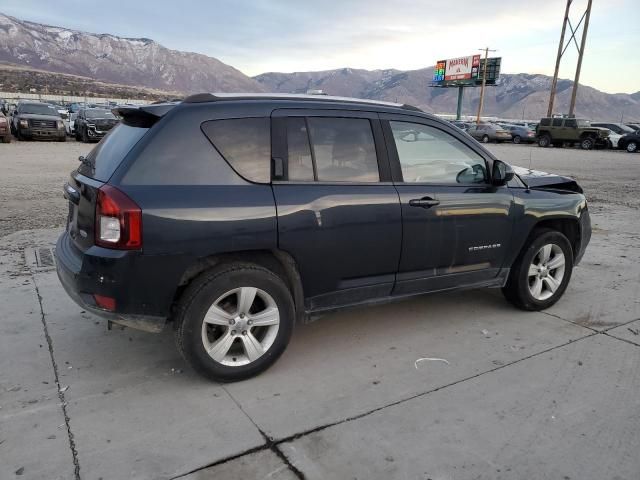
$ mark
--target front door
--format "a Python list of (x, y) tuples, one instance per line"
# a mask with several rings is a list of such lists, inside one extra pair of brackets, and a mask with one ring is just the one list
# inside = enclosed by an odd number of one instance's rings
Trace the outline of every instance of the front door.
[(400, 203), (390, 176), (383, 133), (376, 113), (333, 110), (280, 110), (273, 113), (272, 121), (274, 172), (283, 177), (273, 182), (278, 218), (279, 248), (293, 256), (300, 271), (308, 310), (317, 311), (391, 295), (400, 256), (402, 228)]
[(403, 220), (402, 252), (394, 295), (445, 289), (466, 285), (475, 285), (497, 281), (511, 239), (513, 197), (508, 188), (491, 186), (489, 175), (490, 159), (481, 154), (481, 150), (461, 134), (436, 122), (402, 116), (387, 115), (381, 116), (388, 147), (391, 167), (401, 203)]

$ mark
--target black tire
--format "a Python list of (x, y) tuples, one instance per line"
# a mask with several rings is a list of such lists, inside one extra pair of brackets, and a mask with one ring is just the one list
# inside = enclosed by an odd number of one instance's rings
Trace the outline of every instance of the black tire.
[(83, 143), (87, 143), (89, 142), (89, 138), (86, 129), (83, 129), (82, 132), (81, 138)]
[(489, 143), (490, 139), (488, 135), (486, 135), (486, 134), (482, 136), (481, 141), (486, 144), (487, 143)]
[(551, 138), (548, 134), (544, 134), (540, 136), (538, 140), (538, 144), (539, 146), (544, 148), (548, 147), (551, 143)]
[[(194, 370), (208, 379), (221, 382), (232, 382), (255, 376), (270, 367), (284, 351), (290, 339), (295, 321), (294, 305), (291, 294), (284, 281), (272, 272), (258, 265), (247, 263), (222, 264), (202, 274), (192, 282), (182, 295), (178, 304), (175, 317), (176, 325), (176, 343), (179, 351)], [(207, 352), (203, 343), (202, 334), (204, 317), (211, 306), (219, 297), (232, 290), (244, 286), (252, 286), (267, 292), (274, 300), (280, 316), (280, 322), (275, 339), (266, 352), (249, 364), (240, 366), (228, 366), (214, 360)]]
[(521, 142), (521, 137), (518, 135), (517, 135), (513, 137), (513, 143), (516, 144), (520, 144)]
[(11, 136), (9, 135), (2, 137), (2, 143), (11, 143)]
[(580, 147), (584, 150), (588, 150), (592, 149), (595, 145), (595, 140), (591, 137), (586, 137), (580, 140)]
[(625, 148), (627, 152), (632, 153), (636, 152), (638, 149), (638, 144), (634, 141), (629, 141), (626, 146)]
[(66, 134), (64, 137), (60, 137), (58, 138), (58, 142), (66, 142), (67, 140)]
[[(558, 301), (566, 289), (571, 277), (573, 265), (573, 252), (570, 242), (560, 231), (549, 229), (537, 229), (532, 232), (527, 243), (512, 266), (508, 280), (502, 291), (505, 297), (518, 308), (529, 311), (539, 311), (550, 307)], [(559, 246), (565, 258), (565, 272), (559, 287), (549, 298), (542, 300), (534, 298), (529, 289), (529, 267), (542, 247), (549, 244), (553, 244)]]

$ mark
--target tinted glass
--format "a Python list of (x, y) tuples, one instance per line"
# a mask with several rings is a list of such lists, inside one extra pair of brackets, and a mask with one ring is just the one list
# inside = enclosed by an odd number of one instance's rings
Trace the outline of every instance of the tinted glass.
[(288, 165), (288, 180), (313, 181), (314, 177), (313, 167), (308, 136), (305, 119), (302, 117), (292, 117), (287, 120)]
[(316, 164), (317, 177), (319, 181), (337, 181), (378, 182), (379, 178), (377, 159), (373, 135), (369, 120), (365, 119), (343, 118), (308, 118), (308, 122), (312, 147)]
[(486, 179), (486, 166), (483, 158), (453, 136), (441, 130), (426, 125), (404, 122), (397, 122), (391, 121), (390, 125), (400, 161), (404, 182), (418, 182), (444, 184), (473, 183), (484, 183)]
[(86, 161), (81, 164), (78, 170), (81, 174), (104, 182), (108, 180), (124, 158), (133, 147), (144, 135), (149, 129), (145, 128), (133, 127), (123, 124), (119, 124), (110, 131), (96, 146), (86, 157)]
[(548, 118), (543, 118), (542, 120), (541, 118), (540, 125), (543, 126), (547, 126), (551, 125), (551, 120)]
[(236, 172), (246, 179), (255, 182), (266, 183), (270, 182), (270, 163), (271, 153), (270, 130), (270, 118), (245, 118), (243, 119), (230, 119), (210, 121), (202, 124), (202, 129), (205, 134)]
[(112, 112), (108, 110), (102, 110), (98, 109), (94, 110), (85, 110), (86, 118), (91, 119), (97, 118), (104, 119), (113, 119), (117, 118), (112, 114)]
[(577, 121), (574, 119), (569, 119), (565, 120), (565, 126), (568, 127), (574, 128), (577, 127)]
[(19, 113), (28, 114), (48, 115), (59, 116), (58, 111), (53, 106), (44, 104), (22, 104), (19, 109)]
[(562, 126), (562, 122), (563, 122), (562, 118), (554, 118), (552, 121), (552, 126)]

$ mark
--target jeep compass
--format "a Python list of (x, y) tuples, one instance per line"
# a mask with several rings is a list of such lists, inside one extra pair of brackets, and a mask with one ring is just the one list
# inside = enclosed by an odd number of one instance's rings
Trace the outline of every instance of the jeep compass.
[(79, 164), (63, 189), (69, 204), (67, 225), (56, 246), (58, 276), (67, 292), (79, 305), (118, 324), (157, 333), (170, 323), (175, 332), (177, 346), (191, 367), (212, 380), (233, 381), (256, 375), (271, 366), (283, 352), (296, 324), (340, 308), (390, 301), (424, 293), (478, 287), (501, 288), (506, 298), (522, 310), (544, 310), (563, 296), (574, 267), (581, 258), (592, 234), (586, 200), (579, 185), (569, 178), (510, 167), (482, 147), (477, 141), (451, 124), (408, 105), (324, 96), (237, 94), (197, 94), (180, 102), (118, 108), (113, 112), (122, 119)]

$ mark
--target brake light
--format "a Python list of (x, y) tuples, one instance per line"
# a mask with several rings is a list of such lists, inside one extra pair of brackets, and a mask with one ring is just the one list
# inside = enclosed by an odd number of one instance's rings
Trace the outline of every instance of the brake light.
[(142, 213), (140, 207), (120, 190), (110, 185), (104, 185), (99, 189), (96, 207), (95, 230), (95, 243), (100, 246), (117, 249), (131, 250), (142, 248)]

